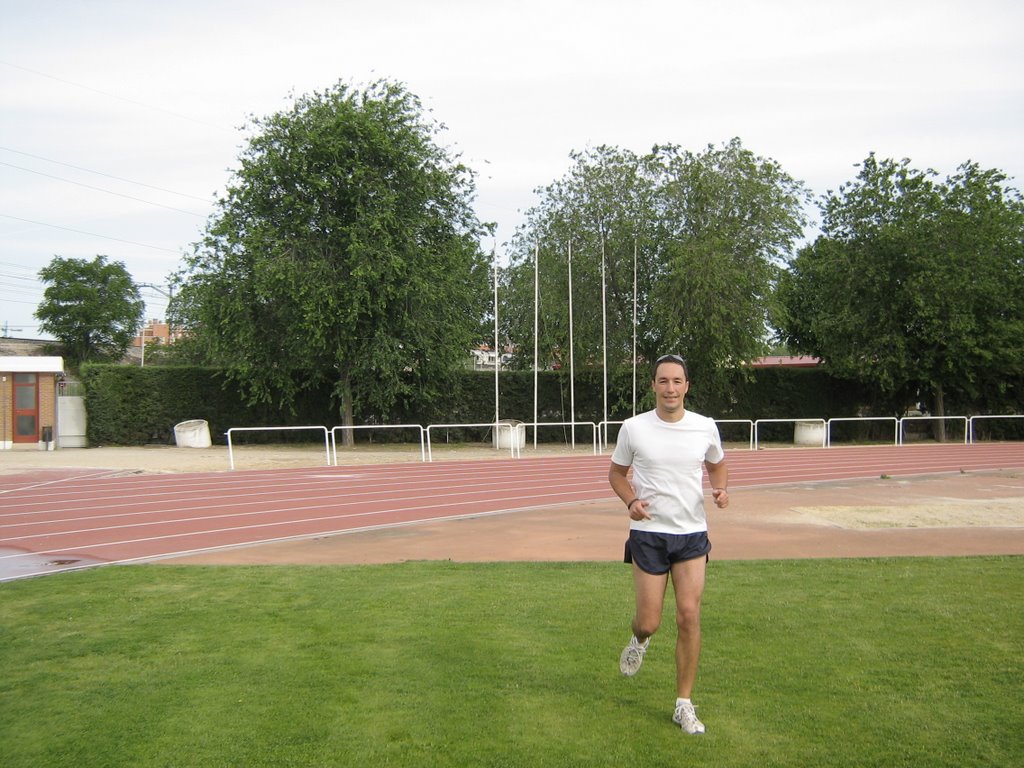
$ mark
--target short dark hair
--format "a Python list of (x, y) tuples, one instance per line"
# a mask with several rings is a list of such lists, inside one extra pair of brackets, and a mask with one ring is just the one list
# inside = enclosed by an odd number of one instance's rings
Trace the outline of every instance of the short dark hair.
[(684, 371), (684, 375), (688, 382), (689, 378), (687, 363), (684, 358), (677, 354), (666, 354), (657, 358), (654, 363), (652, 370), (652, 381), (656, 379), (657, 371), (658, 367), (663, 363), (669, 362), (681, 365)]

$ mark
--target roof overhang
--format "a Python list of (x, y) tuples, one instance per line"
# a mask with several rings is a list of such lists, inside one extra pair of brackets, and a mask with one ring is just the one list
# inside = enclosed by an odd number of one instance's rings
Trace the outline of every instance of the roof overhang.
[(59, 356), (0, 356), (0, 372), (23, 373), (64, 373), (63, 359)]

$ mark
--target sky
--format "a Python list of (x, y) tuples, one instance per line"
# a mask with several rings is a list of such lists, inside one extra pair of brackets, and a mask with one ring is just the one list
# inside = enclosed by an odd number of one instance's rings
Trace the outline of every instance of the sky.
[(273, 0), (185, 0), (162, 4), (129, 0), (0, 0), (0, 335), (45, 339), (33, 314), (43, 295), (37, 272), (55, 256), (90, 260), (98, 254), (123, 263), (142, 290), (148, 319), (165, 317), (169, 276), (200, 236), (246, 144), (245, 120), (286, 110), (294, 97), (345, 82), (358, 87), (383, 78), (403, 83), (447, 129), (437, 138), (477, 173), (476, 210), (480, 219), (497, 223), (496, 235), (481, 246), (498, 254), (538, 200), (535, 190), (565, 176), (572, 152), (607, 144), (641, 153), (668, 142), (696, 152), (736, 137), (756, 155), (774, 160), (818, 196), (856, 177), (856, 165), (871, 152), (950, 175), (965, 160), (1006, 172), (1020, 189), (1024, 170), (1024, 4), (1015, 0), (629, 0), (520, 0), (514, 3), (483, 0)]

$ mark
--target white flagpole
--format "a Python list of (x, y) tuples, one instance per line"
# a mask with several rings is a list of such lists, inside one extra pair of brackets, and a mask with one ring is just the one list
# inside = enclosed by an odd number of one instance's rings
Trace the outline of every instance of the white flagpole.
[(539, 368), (538, 353), (539, 318), (539, 244), (535, 244), (535, 265), (534, 306), (534, 379), (533, 418), (534, 424), (533, 437), (534, 449), (537, 449), (538, 395), (538, 372)]
[(495, 447), (499, 445), (497, 434), (499, 418), (499, 375), (501, 356), (499, 344), (498, 292), (498, 266), (496, 253), (496, 249), (492, 249), (493, 266), (494, 276), (494, 333), (495, 367), (494, 389), (495, 395), (495, 412), (494, 416), (495, 428)]
[[(603, 411), (604, 429), (607, 430), (608, 412), (607, 337), (606, 283), (606, 266), (605, 243), (604, 234), (602, 230), (601, 251), (602, 293), (602, 315), (603, 337)], [(602, 439), (602, 448), (606, 446), (607, 442), (606, 432)]]
[(575, 448), (575, 403), (574, 370), (573, 327), (573, 306), (572, 283), (572, 249), (570, 240), (568, 251), (568, 276), (569, 298), (568, 308), (569, 312), (569, 345), (570, 367), (570, 412), (571, 446), (574, 452)]
[(632, 357), (633, 363), (632, 412), (634, 416), (636, 415), (637, 395), (637, 381), (636, 377), (637, 359), (637, 288), (638, 284), (637, 275), (637, 240), (634, 238), (634, 254), (633, 265), (634, 269), (633, 290), (633, 321), (632, 346), (633, 344)]

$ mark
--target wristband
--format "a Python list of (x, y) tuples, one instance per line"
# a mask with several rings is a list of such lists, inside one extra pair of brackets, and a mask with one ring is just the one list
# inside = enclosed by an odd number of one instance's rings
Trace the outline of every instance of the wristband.
[(630, 511), (631, 509), (632, 504), (640, 500), (637, 498), (633, 498), (632, 500), (627, 503), (627, 511)]

